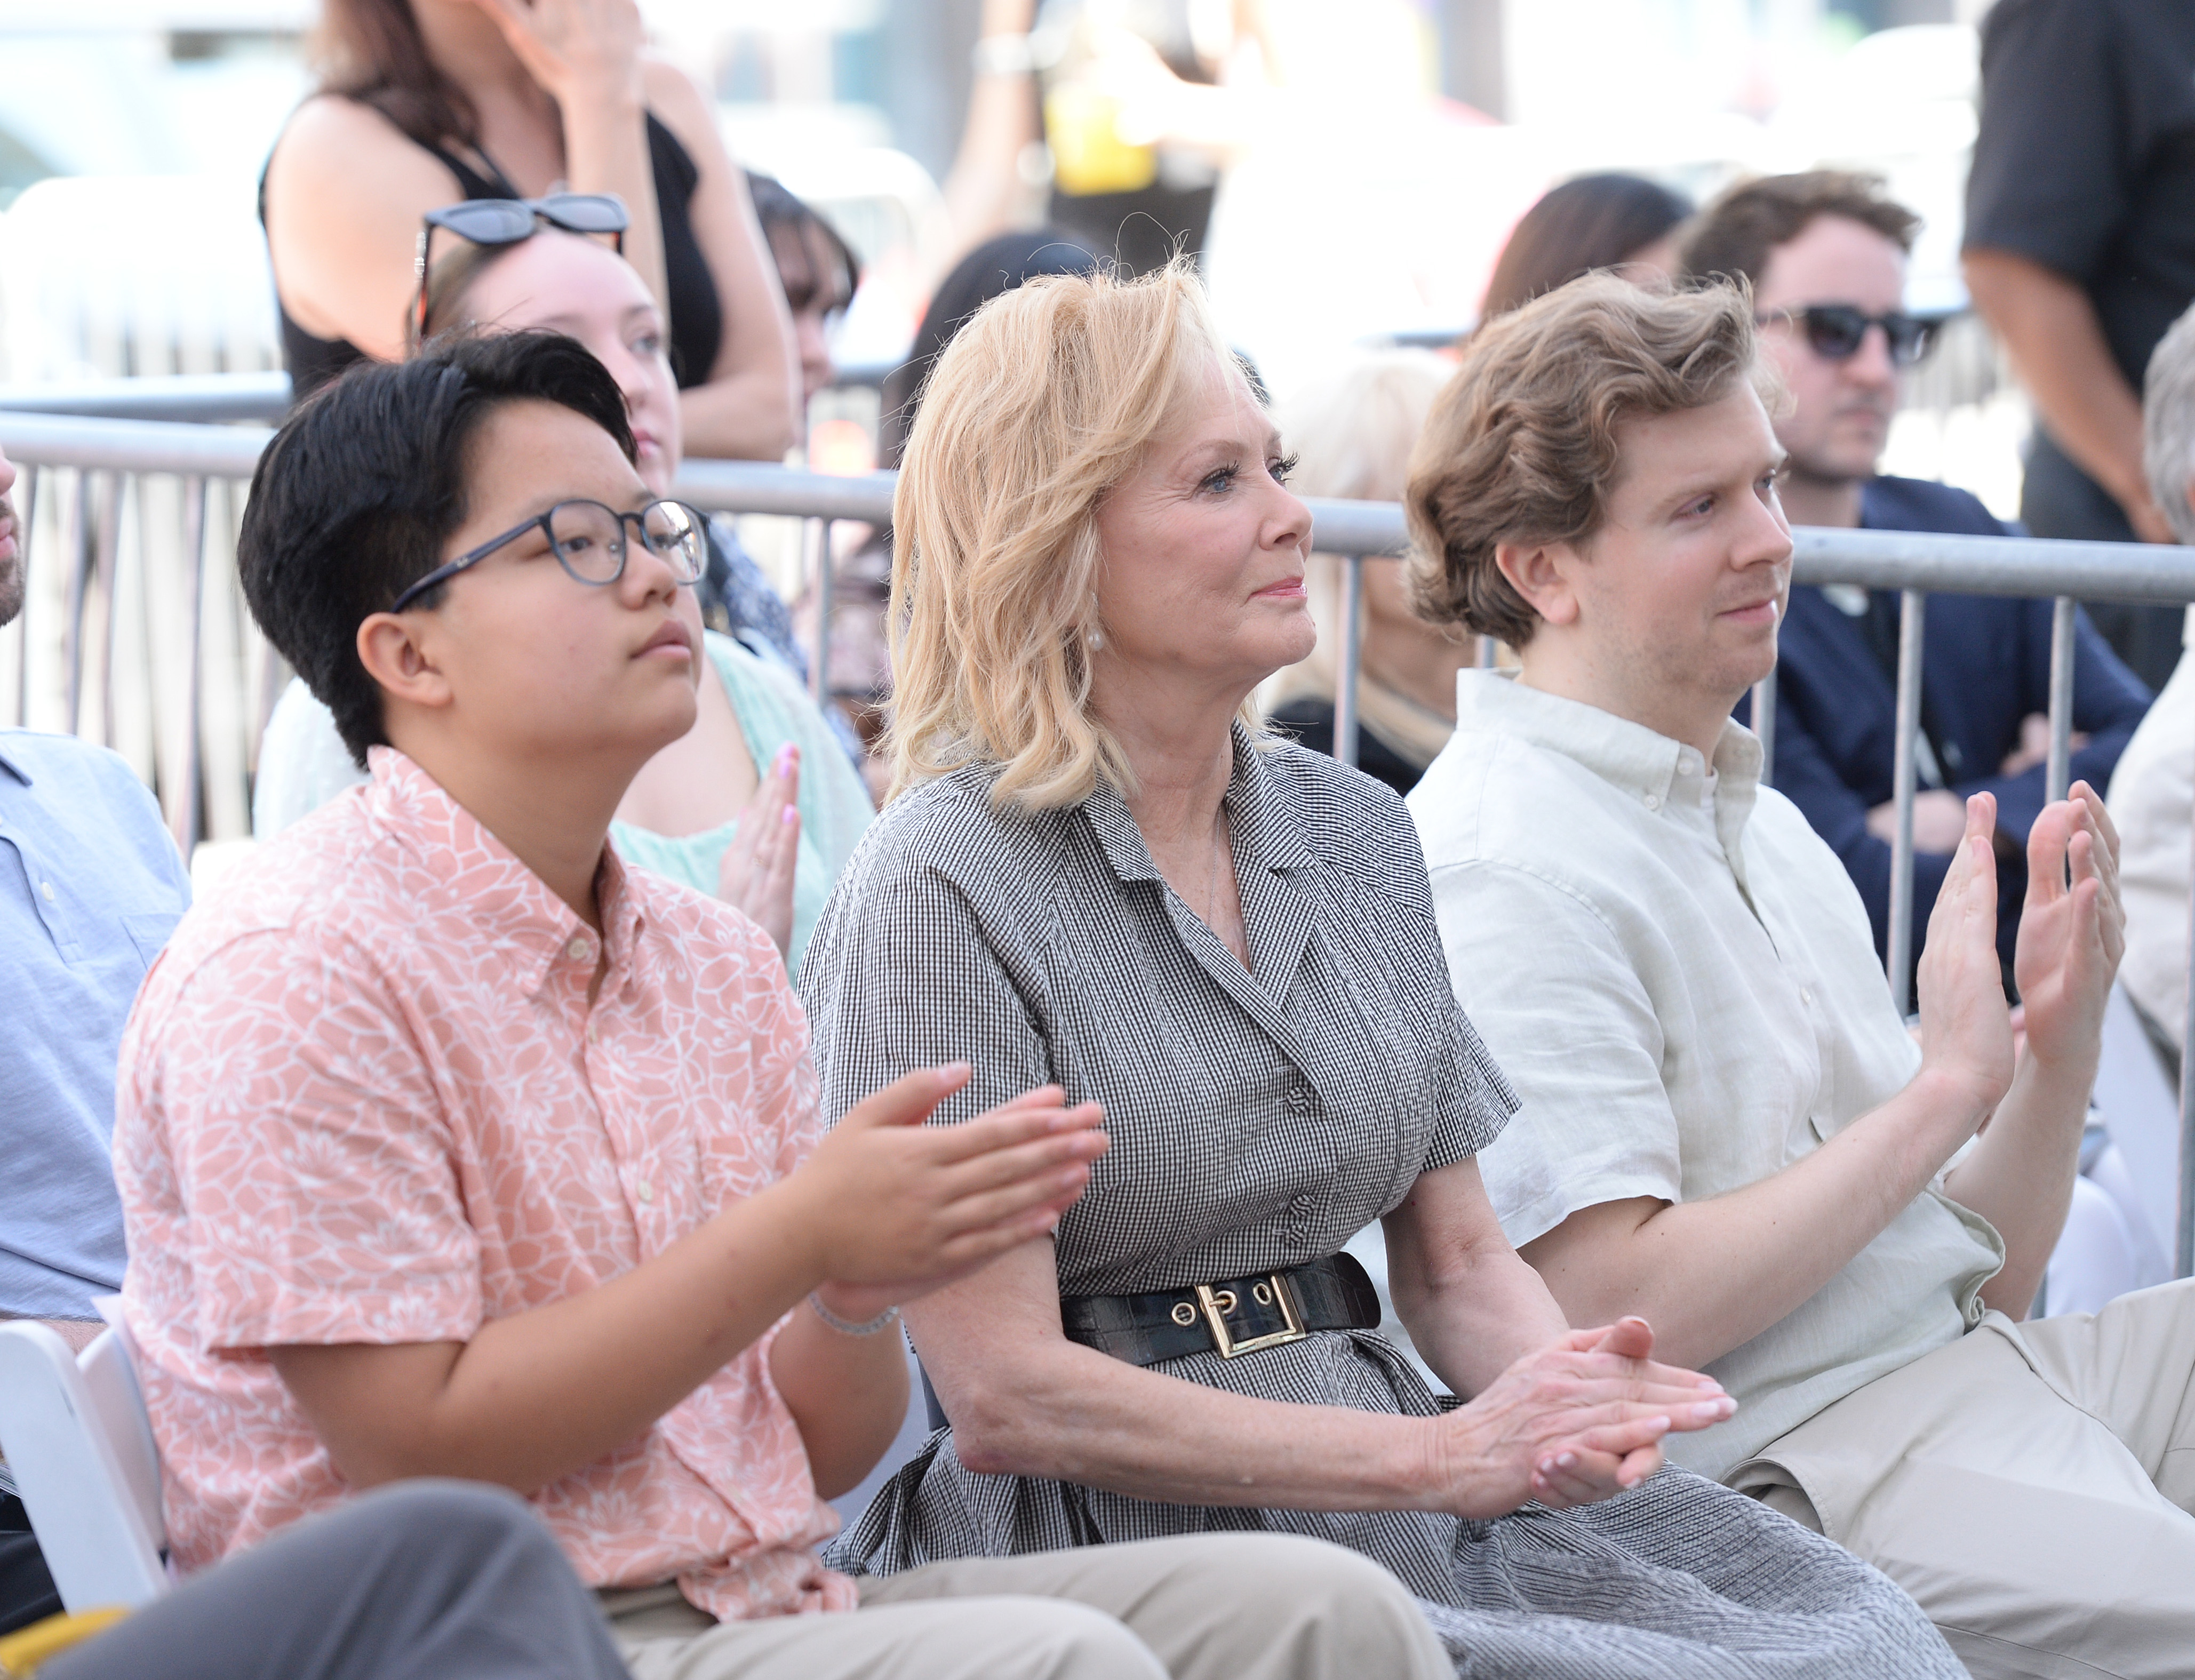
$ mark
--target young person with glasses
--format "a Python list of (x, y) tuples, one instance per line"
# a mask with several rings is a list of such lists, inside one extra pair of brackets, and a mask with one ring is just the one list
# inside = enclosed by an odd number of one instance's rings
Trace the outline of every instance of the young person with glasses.
[[(740, 906), (769, 931), (794, 974), (832, 884), (873, 814), (865, 787), (838, 740), (796, 676), (733, 637), (706, 628), (699, 588), (681, 591), (677, 610), (702, 653), (696, 727), (641, 769), (621, 801), (613, 833), (629, 860)], [(665, 352), (661, 315), (632, 268), (600, 240), (565, 229), (587, 219), (567, 203), (534, 208), (488, 200), (435, 213), (431, 274), (422, 284), (419, 310), (429, 332), (552, 327), (573, 336), (610, 370), (624, 395), (642, 480), (658, 494), (669, 494), (680, 463), (682, 417)], [(363, 766), (344, 746), (326, 708), (298, 681), (279, 700), (262, 740), (254, 810), (256, 831), (266, 838), (364, 780)]]
[(919, 1069), (871, 1093), (826, 1137), (803, 1013), (775, 954), (753, 927), (707, 898), (625, 865), (608, 825), (635, 773), (694, 724), (697, 650), (676, 603), (702, 564), (694, 521), (640, 478), (623, 397), (600, 363), (568, 337), (520, 333), (470, 341), (347, 377), (291, 420), (262, 457), (239, 542), (239, 570), (254, 616), (372, 763), (373, 785), (282, 836), (187, 918), (138, 1001), (119, 1072), (117, 1161), (133, 1258), (123, 1292), (161, 1464), (174, 1556), (191, 1573), (361, 1488), (418, 1475), (497, 1482), (526, 1493), (603, 1603), (626, 1664), (644, 1680), (1174, 1677), (1174, 1680), (1429, 1680), (1444, 1666), (1430, 1629), (1397, 1585), (1360, 1560), (1293, 1538), (1206, 1535), (1159, 1547), (968, 1565), (858, 1589), (812, 1550), (837, 1524), (823, 1498), (856, 1486), (897, 1432), (907, 1400), (898, 1306), (1045, 1235), (1080, 1195), (1105, 1143), (1098, 1109), (1041, 1085), (952, 1128), (921, 1123), (971, 1077), (965, 1063)]
[[(1728, 191), (1703, 210), (1682, 244), (1684, 273), (1697, 282), (1720, 277), (1750, 285), (1762, 355), (1780, 377), (1785, 394), (1772, 417), (1786, 457), (1778, 494), (1792, 525), (1991, 535), (2008, 532), (1971, 493), (1948, 486), (1879, 474), (1904, 372), (1927, 353), (1931, 332), (1904, 308), (1908, 255), (1920, 222), (1870, 178), (1827, 170), (1754, 180)], [(1926, 620), (1911, 952), (1919, 958), (1936, 898), (1966, 828), (1967, 800), (1978, 791), (1994, 795), (2005, 884), (1999, 930), (2000, 954), (2012, 962), (2027, 837), (2045, 802), (2051, 603), (1944, 593), (1932, 597)], [(1779, 642), (1773, 781), (1837, 854), (1868, 907), (1879, 952), (1887, 952), (1893, 791), (1898, 592), (1801, 586), (1793, 588)], [(2083, 616), (2077, 620), (2072, 775), (2103, 787), (2151, 698)]]

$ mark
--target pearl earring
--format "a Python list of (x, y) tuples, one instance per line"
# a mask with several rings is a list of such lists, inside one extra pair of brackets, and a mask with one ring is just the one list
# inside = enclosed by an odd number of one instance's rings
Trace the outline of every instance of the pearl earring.
[(1092, 630), (1087, 636), (1087, 645), (1092, 652), (1101, 650), (1104, 645), (1103, 638), (1101, 631)]

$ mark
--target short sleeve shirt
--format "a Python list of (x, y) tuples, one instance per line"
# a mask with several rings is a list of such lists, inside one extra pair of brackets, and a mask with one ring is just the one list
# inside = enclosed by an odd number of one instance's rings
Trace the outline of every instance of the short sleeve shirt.
[(937, 1116), (954, 1121), (1047, 1082), (1105, 1107), (1111, 1146), (1058, 1229), (1056, 1256), (1063, 1294), (1144, 1292), (1298, 1265), (1336, 1252), (1363, 1225), (1397, 1206), (1419, 1176), (1474, 1154), (1507, 1119), (1512, 1096), (1450, 994), (1415, 841), (1398, 798), (1368, 777), (1293, 745), (1256, 745), (1238, 728), (1226, 810), (1252, 965), (1247, 969), (1160, 875), (1120, 794), (1104, 786), (1074, 808), (1031, 813), (993, 803), (990, 769), (975, 766), (902, 796), (873, 824), (824, 915), (803, 974), (828, 1111), (833, 1117), (913, 1067), (965, 1059), (975, 1076)]
[[(162, 1463), (168, 1530), (180, 1564), (194, 1570), (344, 1497), (345, 1482), (262, 1350), (283, 1344), (462, 1343), (485, 1325), (604, 1285), (794, 1169), (815, 1137), (815, 1085), (802, 1015), (768, 938), (727, 907), (604, 856), (599, 937), (415, 763), (385, 747), (373, 751), (372, 780), (270, 842), (187, 919), (149, 978), (123, 1046), (114, 1154), (132, 1254), (123, 1294)], [(836, 1527), (812, 1484), (798, 1427), (768, 1375), (769, 1338), (732, 1361), (625, 1447), (537, 1491), (533, 1502), (591, 1585), (639, 1586), (675, 1579), (688, 1599), (721, 1619), (851, 1606), (851, 1587), (816, 1563), (811, 1547)], [(602, 941), (608, 967), (590, 1004)]]
[(2195, 9), (2182, 0), (1999, 0), (1983, 24), (1981, 118), (1967, 187), (1966, 246), (2010, 250), (2077, 281), (2089, 295), (2117, 363), (2135, 391), (2141, 390), (2151, 351), (2195, 296)]
[(0, 1018), (8, 1023), (0, 1056), (0, 1315), (93, 1320), (93, 1297), (119, 1287), (124, 1260), (123, 1222), (111, 1165), (116, 1055), (130, 1008), (147, 969), (190, 901), (185, 866), (151, 797), (120, 757), (68, 735), (0, 731)]
[[(1920, 1056), (1892, 1004), (1864, 907), (1841, 865), (1787, 799), (1759, 785), (1760, 744), (1738, 723), (1727, 723), (1714, 759), (1636, 723), (1485, 671), (1460, 674), (1457, 732), (1411, 796), (1456, 993), (1523, 1098), (1515, 1119), (1479, 1160), (1494, 1206), (1512, 1242), (1522, 1246), (1582, 1208), (1634, 1198), (1693, 1202), (1733, 1192), (1790, 1165), (1910, 1082)], [(1826, 1405), (1963, 1333), (1982, 1314), (1978, 1291), (2002, 1264), (2002, 1242), (1983, 1219), (1928, 1189), (1797, 1311), (1707, 1367), (1742, 1404), (1731, 1422), (1665, 1443), (1674, 1461), (1719, 1477)]]

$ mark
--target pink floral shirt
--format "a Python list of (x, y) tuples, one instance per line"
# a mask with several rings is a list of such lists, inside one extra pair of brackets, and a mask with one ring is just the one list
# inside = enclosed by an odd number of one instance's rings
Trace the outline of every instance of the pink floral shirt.
[[(591, 1008), (596, 936), (527, 868), (406, 757), (376, 748), (371, 782), (281, 835), (187, 917), (147, 977), (122, 1048), (114, 1150), (131, 1255), (123, 1295), (164, 1470), (165, 1516), (179, 1564), (196, 1569), (344, 1496), (347, 1484), (261, 1349), (272, 1345), (465, 1341), (486, 1322), (566, 1298), (625, 1273), (799, 1164), (818, 1135), (817, 1092), (804, 1017), (768, 937), (727, 907), (608, 857), (599, 885), (610, 965)], [(689, 1600), (723, 1620), (853, 1606), (853, 1588), (814, 1558), (836, 1518), (817, 1496), (797, 1425), (769, 1377), (766, 1338), (618, 1451), (538, 1491), (533, 1501), (590, 1584), (637, 1586), (675, 1579)]]

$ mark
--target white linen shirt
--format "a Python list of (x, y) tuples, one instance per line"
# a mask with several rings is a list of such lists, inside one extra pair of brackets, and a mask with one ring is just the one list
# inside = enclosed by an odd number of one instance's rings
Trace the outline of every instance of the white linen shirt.
[[(1837, 860), (1787, 798), (1759, 786), (1760, 743), (1737, 722), (1726, 723), (1710, 768), (1695, 750), (1609, 712), (1527, 688), (1496, 672), (1460, 673), (1457, 732), (1408, 799), (1426, 851), (1437, 918), (1457, 997), (1524, 1102), (1507, 1129), (1478, 1159), (1493, 1204), (1512, 1242), (1522, 1246), (1581, 1208), (1630, 1198), (1692, 1202), (1736, 1191), (1789, 1166), (1911, 1080), (1920, 1056), (1891, 1001), (1862, 903)], [(1956, 1339), (1983, 1315), (1979, 1289), (2002, 1265), (2003, 1245), (1988, 1223), (1931, 1187), (1805, 1305), (1707, 1367), (1741, 1403), (1731, 1422), (1664, 1443), (1673, 1461), (1722, 1479), (1776, 1438), (1863, 1384)]]

